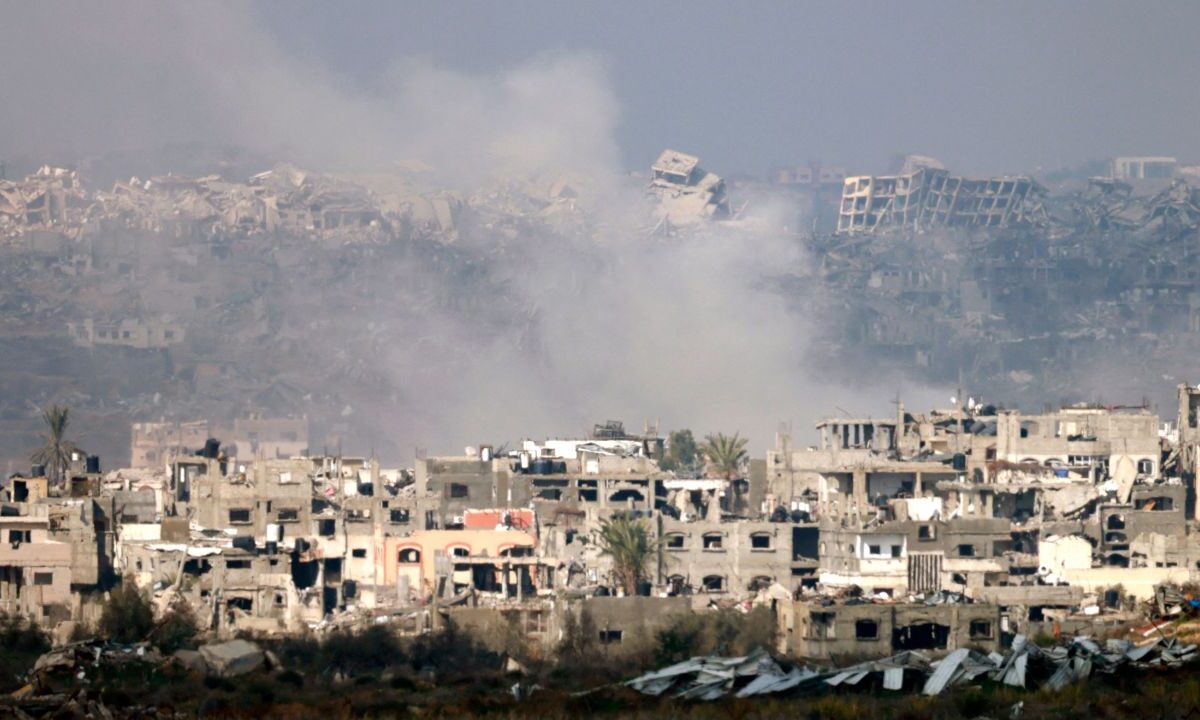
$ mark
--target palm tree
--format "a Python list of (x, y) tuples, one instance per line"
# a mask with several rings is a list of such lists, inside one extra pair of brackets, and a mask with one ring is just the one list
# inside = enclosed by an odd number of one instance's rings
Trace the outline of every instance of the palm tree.
[(652, 536), (649, 527), (644, 523), (621, 513), (601, 522), (599, 544), (603, 554), (611, 556), (613, 560), (613, 569), (622, 588), (627, 596), (637, 595), (637, 583), (646, 575), (648, 563), (657, 556), (662, 545), (662, 540)]
[(744, 462), (749, 455), (746, 449), (747, 439), (739, 437), (739, 432), (729, 437), (721, 433), (715, 435), (709, 434), (700, 451), (708, 462), (711, 469), (727, 480), (731, 480), (738, 475)]
[(44, 410), (43, 419), (47, 428), (47, 433), (43, 435), (44, 445), (32, 454), (31, 459), (34, 463), (46, 466), (52, 479), (60, 482), (69, 465), (72, 452), (77, 449), (73, 442), (64, 439), (69, 422), (69, 408), (55, 404)]

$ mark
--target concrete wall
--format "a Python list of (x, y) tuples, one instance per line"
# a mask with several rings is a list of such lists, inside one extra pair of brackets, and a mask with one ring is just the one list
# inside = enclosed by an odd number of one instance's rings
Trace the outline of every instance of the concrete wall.
[(788, 653), (796, 657), (826, 659), (836, 656), (846, 658), (887, 656), (904, 649), (905, 628), (912, 632), (930, 624), (947, 627), (944, 638), (928, 643), (930, 651), (947, 651), (962, 647), (974, 647), (986, 652), (998, 649), (1000, 640), (999, 610), (997, 606), (981, 604), (951, 604), (930, 606), (917, 604), (843, 604), (827, 606), (797, 600), (779, 614), (781, 644)]

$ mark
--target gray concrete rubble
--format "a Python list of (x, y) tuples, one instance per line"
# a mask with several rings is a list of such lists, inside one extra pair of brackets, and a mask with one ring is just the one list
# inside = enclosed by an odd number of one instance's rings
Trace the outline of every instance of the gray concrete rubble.
[(264, 651), (253, 643), (239, 639), (222, 643), (205, 645), (200, 648), (199, 652), (211, 673), (221, 677), (234, 677), (252, 672), (263, 666), (265, 659)]

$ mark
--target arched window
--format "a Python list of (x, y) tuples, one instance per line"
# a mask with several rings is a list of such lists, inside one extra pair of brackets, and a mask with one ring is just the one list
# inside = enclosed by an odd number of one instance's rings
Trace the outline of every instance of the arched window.
[(774, 548), (773, 535), (768, 532), (757, 532), (751, 534), (751, 550), (771, 550)]
[(755, 592), (761, 589), (767, 589), (774, 583), (774, 579), (771, 576), (760, 575), (753, 578), (748, 585), (748, 591)]
[(468, 546), (464, 545), (455, 545), (446, 547), (446, 554), (451, 557), (465, 558), (470, 556), (470, 550)]
[(683, 533), (675, 532), (673, 533), (665, 534), (665, 548), (675, 550), (684, 549), (685, 545), (685, 536)]
[(725, 579), (723, 576), (715, 575), (711, 575), (703, 578), (702, 582), (705, 592), (723, 592), (725, 589)]
[(413, 547), (405, 547), (400, 549), (399, 554), (399, 562), (402, 564), (419, 564), (421, 561), (421, 552), (419, 548)]
[(723, 534), (719, 532), (712, 532), (703, 534), (703, 548), (706, 550), (718, 550), (723, 548)]

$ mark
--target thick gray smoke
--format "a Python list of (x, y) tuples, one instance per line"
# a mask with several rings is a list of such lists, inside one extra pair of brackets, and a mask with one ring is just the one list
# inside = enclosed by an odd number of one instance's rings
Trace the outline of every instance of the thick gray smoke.
[[(430, 280), (421, 261), (400, 262), (380, 292), (392, 309), (358, 315), (305, 297), (305, 322), (335, 329), (322, 342), (338, 349), (330, 359), (367, 355), (374, 384), (364, 390), (318, 389), (356, 399), (344, 411), (352, 428), (372, 427), (370, 445), (406, 454), (414, 445), (445, 453), (470, 443), (586, 431), (593, 422), (618, 417), (637, 430), (644, 421), (661, 421), (661, 427), (748, 433), (759, 455), (780, 421), (794, 421), (799, 439), (810, 437), (805, 425), (819, 416), (841, 412), (887, 414), (898, 389), (914, 404), (934, 400), (922, 389), (902, 388), (895, 377), (871, 376), (851, 387), (830, 386), (822, 369), (805, 366), (818, 318), (798, 314), (764, 283), (770, 277), (797, 272), (806, 261), (794, 232), (796, 210), (785, 200), (753, 197), (745, 219), (664, 238), (651, 236), (640, 182), (621, 171), (616, 143), (620, 106), (601, 57), (572, 54), (539, 55), (517, 66), (472, 76), (417, 59), (398, 64), (365, 85), (283, 52), (238, 5), (146, 3), (103, 7), (87, 4), (69, 6), (72, 20), (63, 24), (64, 6), (21, 6), (24, 25), (60, 28), (53, 51), (32, 57), (17, 44), (0, 43), (0, 60), (9, 70), (10, 94), (37, 102), (0, 104), (4, 152), (69, 162), (107, 151), (195, 141), (234, 144), (309, 167), (374, 174), (422, 163), (422, 190), (443, 190), (480, 204), (506, 183), (543, 187), (565, 178), (579, 194), (577, 215), (504, 234), (483, 221), (462, 230), (454, 261), (465, 270)], [(412, 312), (417, 285), (440, 297), (477, 296), (465, 306), (450, 302)], [(349, 345), (369, 327), (378, 340), (368, 348)]]

